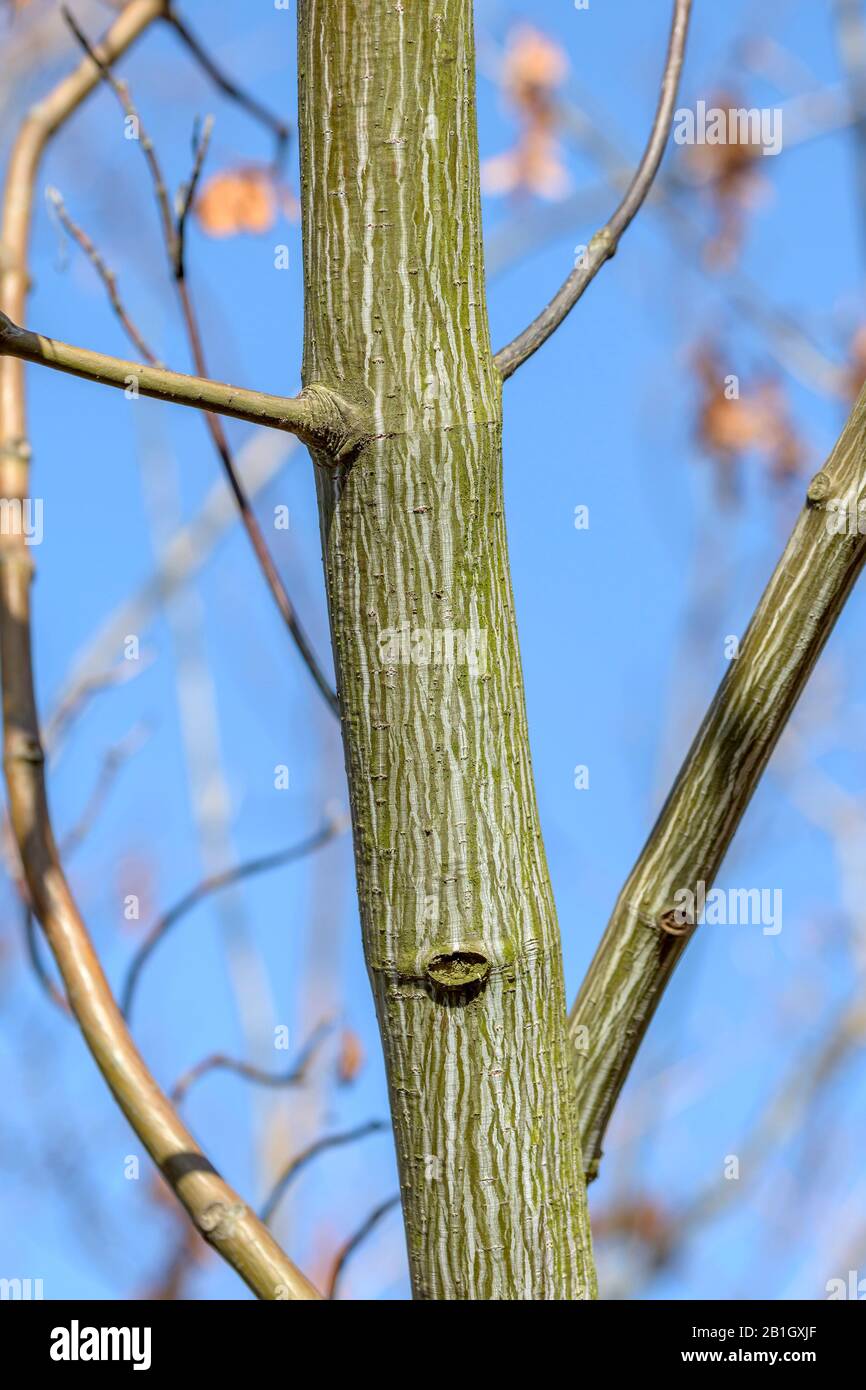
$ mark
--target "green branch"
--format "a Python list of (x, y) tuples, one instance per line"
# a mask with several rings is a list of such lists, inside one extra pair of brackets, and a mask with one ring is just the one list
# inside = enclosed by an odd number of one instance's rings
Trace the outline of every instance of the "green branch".
[(367, 438), (360, 411), (328, 388), (311, 383), (295, 398), (273, 395), (180, 373), (154, 365), (129, 361), (72, 345), (19, 327), (4, 314), (0, 314), (0, 355), (14, 357), (125, 391), (130, 398), (144, 396), (219, 414), (292, 433), (313, 449), (337, 462), (351, 457)]
[(639, 1046), (674, 969), (698, 924), (675, 915), (683, 889), (699, 899), (701, 886), (708, 892), (768, 761), (866, 559), (866, 394), (863, 390), (825, 467), (810, 481), (801, 515), (645, 846), (622, 891), (571, 1012), (571, 1031), (578, 1055), (577, 1093), (582, 1146), (588, 1178), (595, 1177), (609, 1118)]

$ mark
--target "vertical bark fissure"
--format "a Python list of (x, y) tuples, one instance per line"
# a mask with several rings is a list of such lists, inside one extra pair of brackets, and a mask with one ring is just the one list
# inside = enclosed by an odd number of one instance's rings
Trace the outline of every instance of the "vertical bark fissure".
[(319, 382), (370, 412), (373, 436), (348, 464), (314, 453), (333, 641), (341, 702), (363, 936), (386, 1058), (414, 1292), (420, 1298), (580, 1298), (593, 1296), (594, 1283), (564, 1001), (560, 941), (535, 803), (503, 514), (501, 454), (501, 384), (489, 343), (481, 238), (471, 0), (442, 0), (434, 7), (383, 0), (303, 0), (299, 5), (299, 69), (305, 305), (304, 382)]

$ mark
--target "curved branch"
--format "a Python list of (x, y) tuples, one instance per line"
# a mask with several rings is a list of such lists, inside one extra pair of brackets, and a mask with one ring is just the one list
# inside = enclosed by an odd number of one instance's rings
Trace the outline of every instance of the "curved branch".
[[(59, 1011), (69, 1019), (70, 1010), (65, 997), (50, 975), (42, 957), (38, 932), (39, 928), (28, 903), (22, 895), (22, 918), (28, 955), (35, 975), (46, 996)], [(26, 885), (22, 885), (18, 892), (26, 892)]]
[(89, 671), (67, 686), (60, 696), (56, 706), (46, 721), (42, 735), (43, 746), (50, 760), (58, 754), (73, 725), (83, 713), (94, 696), (136, 678), (150, 663), (149, 654), (142, 652), (138, 663), (120, 662), (98, 670)]
[(180, 1104), (191, 1088), (204, 1076), (215, 1070), (228, 1070), (255, 1084), (275, 1088), (287, 1087), (302, 1084), (317, 1048), (333, 1027), (332, 1022), (323, 1022), (315, 1029), (303, 1049), (287, 1071), (273, 1073), (221, 1053), (211, 1054), (183, 1073), (170, 1092), (170, 1098), (174, 1104)]
[(383, 1218), (400, 1203), (400, 1194), (396, 1193), (372, 1210), (361, 1225), (344, 1244), (337, 1253), (325, 1293), (325, 1297), (331, 1300), (335, 1299), (338, 1282), (346, 1265), (352, 1256), (368, 1237)]
[(292, 1182), (305, 1167), (322, 1152), (359, 1140), (371, 1134), (382, 1132), (390, 1127), (384, 1120), (372, 1120), (352, 1129), (324, 1136), (315, 1141), (293, 1158), (288, 1164), (280, 1176), (260, 1212), (260, 1219), (267, 1225), (271, 1219), (280, 1200)]
[(648, 840), (619, 897), (571, 1012), (571, 1031), (578, 1053), (577, 1093), (583, 1156), (589, 1180), (596, 1175), (606, 1126), (641, 1041), (675, 967), (696, 929), (693, 921), (672, 920), (684, 889), (699, 899), (699, 884), (708, 892), (774, 748), (866, 560), (866, 536), (860, 533), (861, 505), (866, 507), (866, 392), (864, 388), (826, 465), (809, 483), (804, 509), (681, 769)]
[[(320, 1297), (249, 1208), (213, 1168), (157, 1084), (128, 1033), (64, 875), (52, 829), (45, 784), (44, 761), (33, 681), (30, 604), (33, 561), (22, 534), (5, 531), (0, 541), (0, 670), (3, 696), (4, 764), (10, 817), (33, 907), (54, 955), (82, 1035), (125, 1116), (200, 1233), (262, 1299), (311, 1299)], [(35, 181), (41, 156), (51, 135), (70, 117), (99, 81), (99, 67), (89, 57), (27, 116), (14, 142), (7, 170), (2, 223), (3, 265), (0, 277), (0, 300), (4, 313), (23, 317), (28, 288), (28, 243)], [(0, 358), (0, 496), (21, 504), (28, 491), (30, 450), (27, 444), (22, 370), (14, 358)], [(134, 0), (119, 14), (98, 54), (102, 62), (114, 62), (163, 11), (163, 0)]]
[(659, 168), (673, 116), (686, 42), (692, 0), (674, 0), (674, 12), (660, 96), (649, 140), (639, 165), (620, 204), (606, 225), (592, 237), (581, 264), (573, 270), (548, 305), (524, 331), (496, 353), (494, 359), (503, 379), (507, 379), (551, 336), (575, 305), (606, 261), (615, 255), (621, 238), (645, 200)]
[(169, 0), (166, 9), (165, 18), (198, 64), (218, 89), (272, 132), (276, 142), (274, 168), (279, 169), (283, 162), (291, 135), (291, 127), (256, 98), (242, 89), (219, 66)]
[(138, 362), (129, 361), (73, 345), (18, 327), (5, 313), (0, 313), (0, 355), (44, 366), (91, 381), (124, 390), (131, 399), (141, 396), (208, 411), (294, 434), (310, 447), (338, 462), (353, 454), (366, 437), (357, 409), (328, 388), (313, 383), (295, 397), (284, 397), (242, 388)]
[(207, 896), (245, 879), (287, 864), (304, 857), (325, 845), (343, 831), (346, 823), (338, 817), (331, 819), (313, 835), (296, 845), (249, 861), (203, 879), (160, 917), (151, 928), (133, 959), (127, 973), (121, 997), (123, 1015), (129, 1021), (135, 992), (141, 972), (148, 958), (170, 929)]
[(78, 850), (89, 834), (102, 809), (117, 776), (124, 765), (145, 742), (151, 731), (145, 723), (132, 728), (126, 736), (108, 748), (104, 756), (94, 785), (78, 819), (61, 838), (59, 848), (62, 859), (67, 862)]

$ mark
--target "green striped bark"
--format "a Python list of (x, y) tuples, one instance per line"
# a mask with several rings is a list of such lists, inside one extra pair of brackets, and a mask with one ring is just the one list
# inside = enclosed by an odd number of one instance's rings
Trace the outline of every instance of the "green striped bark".
[(697, 735), (643, 851), (623, 889), (571, 1013), (571, 1028), (578, 1054), (578, 1092), (583, 1150), (589, 1179), (596, 1175), (607, 1123), (638, 1048), (669, 979), (696, 927), (687, 925), (684, 933), (672, 919), (678, 889), (697, 894), (698, 884), (711, 885), (770, 756), (866, 559), (866, 508), (861, 518), (860, 501), (866, 494), (866, 393), (864, 389), (827, 463), (809, 485), (805, 506), (743, 639)]
[(471, 0), (443, 0), (435, 6), (379, 0), (301, 0), (299, 7), (300, 117), (305, 303), (304, 383), (320, 383), (366, 411), (369, 439), (348, 464), (314, 451), (333, 642), (341, 703), (363, 938), (385, 1053), (413, 1287), (419, 1298), (538, 1299), (591, 1297), (594, 1288), (558, 933), (533, 788), (506, 542), (501, 479), (501, 384), (490, 350), (482, 259)]

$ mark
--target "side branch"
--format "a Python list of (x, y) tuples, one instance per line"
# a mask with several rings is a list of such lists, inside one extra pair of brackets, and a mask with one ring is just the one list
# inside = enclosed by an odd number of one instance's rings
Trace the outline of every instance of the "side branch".
[[(640, 857), (620, 895), (571, 1013), (571, 1032), (578, 1054), (578, 1104), (584, 1159), (590, 1179), (597, 1173), (603, 1137), (613, 1108), (643, 1036), (676, 965), (696, 927), (695, 913), (683, 915), (682, 903), (697, 902), (710, 887), (766, 765), (866, 559), (866, 538), (859, 530), (860, 505), (866, 504), (866, 392), (864, 388), (826, 465), (809, 483), (805, 506), (742, 641), (738, 657), (732, 661)], [(692, 899), (675, 896), (685, 889)]]
[[(195, 375), (209, 378), (203, 343), (186, 275), (186, 227), (209, 145), (213, 122), (209, 117), (196, 136), (192, 174), (180, 192), (177, 216), (173, 217), (161, 168), (152, 140), (145, 133), (127, 85), (116, 80), (109, 67), (100, 68), (127, 116), (135, 118), (139, 131), (139, 141), (151, 172), (167, 255), (193, 359)], [(293, 641), (331, 711), (339, 718), (339, 703), (322, 670), (277, 569), (241, 479), (220, 418), (205, 411), (203, 418), (237, 503), (241, 518), (266, 582)], [(63, 226), (88, 256), (106, 287), (111, 302), (135, 348), (149, 365), (162, 367), (131, 321), (118, 297), (116, 279), (88, 237), (68, 216), (59, 194), (48, 192)], [(100, 62), (86, 37), (67, 12), (66, 18), (76, 37), (96, 63)]]
[(273, 395), (193, 376), (148, 364), (132, 362), (73, 345), (21, 328), (0, 312), (0, 355), (16, 358), (126, 391), (131, 398), (142, 396), (213, 412), (292, 433), (309, 446), (338, 462), (349, 458), (367, 438), (358, 409), (329, 389), (313, 383), (295, 397)]
[(659, 101), (650, 137), (642, 158), (622, 201), (606, 225), (593, 236), (581, 264), (575, 267), (551, 301), (525, 330), (495, 354), (494, 360), (504, 380), (543, 345), (570, 312), (606, 261), (614, 256), (621, 238), (645, 200), (658, 171), (670, 129), (683, 61), (692, 0), (675, 0), (672, 24)]

